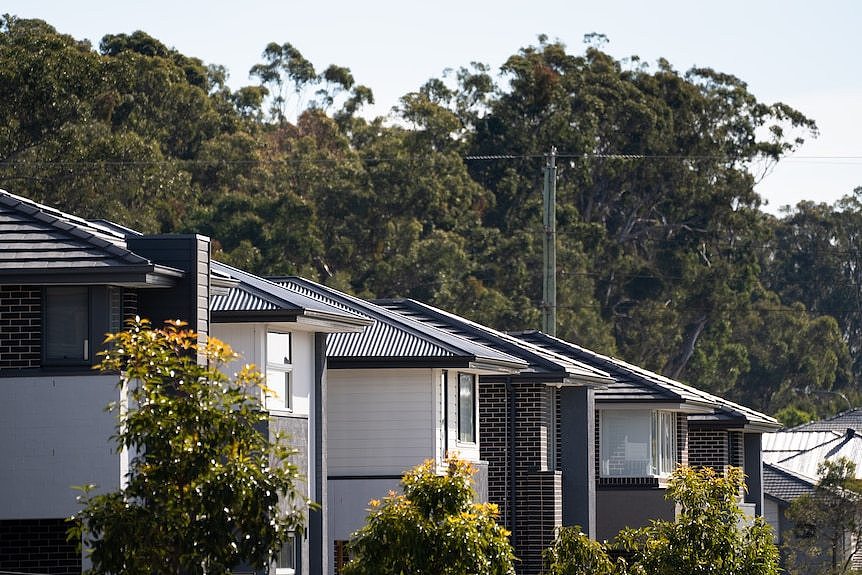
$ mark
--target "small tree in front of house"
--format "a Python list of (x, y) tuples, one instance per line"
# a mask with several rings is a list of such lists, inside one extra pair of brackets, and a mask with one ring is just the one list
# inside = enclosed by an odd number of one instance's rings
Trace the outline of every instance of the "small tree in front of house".
[(498, 511), (494, 504), (473, 503), (474, 492), (471, 486), (472, 468), (469, 463), (455, 458), (449, 458), (445, 475), (438, 475), (434, 461), (428, 461), (406, 473), (402, 480), (403, 494), (390, 493), (384, 500), (372, 500), (365, 526), (353, 534), (349, 547), (353, 558), (342, 570), (343, 575), (509, 575), (513, 573), (514, 554), (508, 539), (509, 533), (497, 523)]
[(810, 574), (841, 575), (854, 572), (854, 565), (862, 553), (862, 481), (856, 479), (856, 465), (845, 456), (833, 460), (825, 460), (818, 465), (819, 480), (812, 493), (800, 496), (792, 502), (786, 513), (787, 518), (795, 524), (795, 528), (786, 534), (783, 549), (786, 554), (788, 571), (794, 575), (800, 573)]
[(156, 330), (145, 320), (135, 319), (125, 331), (108, 336), (109, 351), (104, 352), (100, 370), (119, 374), (120, 404), (110, 407), (119, 411), (115, 439), (118, 451), (130, 454), (129, 470), (121, 490), (94, 495), (89, 485), (81, 499), (84, 507), (77, 515), (69, 536), (82, 542), (89, 554), (93, 573), (189, 575), (227, 573), (241, 563), (263, 569), (294, 532), (301, 529), (305, 504), (295, 488), (298, 469), (287, 460), (293, 451), (279, 441), (272, 442), (261, 430), (268, 416), (260, 404), (261, 375), (248, 366), (231, 379), (219, 370), (236, 356), (227, 345), (213, 338), (199, 345), (197, 334), (176, 321)]
[(666, 496), (677, 504), (676, 521), (657, 520), (642, 528), (625, 530), (617, 537), (617, 545), (630, 556), (629, 574), (635, 575), (779, 575), (778, 552), (771, 529), (762, 517), (751, 519), (745, 517), (739, 505), (739, 498), (744, 488), (744, 475), (742, 469), (733, 467), (721, 473), (709, 467), (695, 469), (683, 466), (674, 471)]

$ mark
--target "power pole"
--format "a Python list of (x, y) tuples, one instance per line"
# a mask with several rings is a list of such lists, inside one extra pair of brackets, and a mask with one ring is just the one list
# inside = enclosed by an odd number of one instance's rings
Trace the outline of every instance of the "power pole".
[(544, 215), (543, 219), (544, 227), (544, 249), (543, 292), (543, 331), (552, 336), (556, 335), (556, 197), (556, 148), (552, 147), (550, 153), (546, 155), (543, 192)]

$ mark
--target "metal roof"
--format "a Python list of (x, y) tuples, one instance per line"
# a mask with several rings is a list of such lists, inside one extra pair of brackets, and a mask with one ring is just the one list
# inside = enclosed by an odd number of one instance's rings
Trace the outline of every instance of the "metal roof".
[(112, 283), (142, 287), (149, 285), (169, 285), (185, 274), (180, 270), (155, 264), (148, 259), (132, 252), (127, 247), (124, 235), (106, 225), (89, 221), (16, 195), (0, 189), (0, 281), (22, 283)]
[(313, 318), (352, 327), (351, 332), (370, 324), (369, 319), (287, 289), (273, 282), (219, 262), (213, 261), (211, 267), (213, 272), (236, 281), (225, 295), (218, 294), (211, 297), (210, 308), (213, 314), (213, 321), (220, 322), (264, 321), (291, 321), (298, 317)]
[(862, 408), (857, 408), (845, 411), (826, 419), (806, 423), (792, 428), (791, 431), (826, 431), (830, 430), (842, 433), (848, 428), (862, 431)]
[(583, 383), (603, 385), (612, 383), (610, 376), (604, 371), (541, 348), (523, 340), (412, 299), (387, 299), (374, 301), (379, 305), (413, 319), (447, 332), (519, 358), (528, 364), (527, 368), (512, 377), (512, 381), (527, 380), (538, 380), (550, 383)]
[[(830, 432), (804, 432), (787, 431), (777, 433), (778, 438), (769, 437), (772, 434), (765, 434), (763, 457), (765, 461), (807, 477), (816, 478), (818, 474), (818, 467), (823, 461), (846, 457), (856, 464), (858, 477), (862, 478), (862, 438), (852, 430), (847, 430), (846, 434), (836, 435)], [(789, 437), (788, 434), (801, 434), (801, 436)], [(798, 450), (792, 450), (791, 446), (798, 446)]]
[(306, 279), (291, 276), (270, 278), (287, 289), (365, 318), (372, 322), (363, 333), (331, 334), (328, 339), (328, 356), (332, 367), (341, 367), (352, 364), (361, 364), (375, 361), (401, 365), (407, 363), (424, 365), (437, 360), (456, 360), (466, 368), (472, 361), (508, 370), (518, 370), (526, 367), (526, 363), (518, 358), (417, 321), (372, 303)]
[(803, 476), (791, 470), (783, 468), (780, 466), (767, 463), (763, 464), (763, 489), (765, 495), (779, 500), (783, 502), (788, 503), (802, 495), (812, 494), (816, 483), (815, 479)]
[(774, 418), (688, 385), (613, 357), (603, 355), (572, 343), (535, 330), (513, 333), (518, 337), (549, 350), (566, 356), (605, 371), (614, 379), (613, 383), (596, 391), (596, 403), (659, 402), (676, 402), (712, 408), (716, 413), (689, 415), (689, 419), (697, 422), (707, 420), (728, 422), (739, 421), (744, 425), (765, 426), (767, 430), (778, 429), (780, 425)]

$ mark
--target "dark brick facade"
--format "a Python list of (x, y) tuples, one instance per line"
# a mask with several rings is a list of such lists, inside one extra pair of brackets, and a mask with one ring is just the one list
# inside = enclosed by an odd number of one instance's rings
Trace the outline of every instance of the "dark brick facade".
[(76, 544), (66, 541), (66, 532), (69, 526), (65, 519), (40, 519), (36, 520), (0, 520), (0, 572), (7, 571), (23, 573), (36, 573), (50, 575), (80, 575), (82, 567), (81, 555), (76, 548)]
[(30, 286), (0, 286), (0, 369), (25, 369), (39, 367), (41, 360), (41, 288)]
[[(540, 383), (520, 383), (512, 385), (511, 391), (514, 395), (514, 410), (511, 409), (509, 392), (505, 384), (490, 384), (482, 383), (479, 414), (482, 432), (481, 459), (488, 461), (488, 499), (499, 506), (502, 523), (513, 532), (512, 542), (519, 560), (518, 573), (526, 575), (540, 573), (542, 569), (542, 551), (554, 540), (554, 530), (562, 524), (561, 474), (556, 469), (559, 453), (559, 420), (557, 390)], [(510, 426), (514, 414), (514, 429)], [(514, 486), (511, 478), (514, 471)]]
[(719, 471), (724, 471), (729, 462), (729, 449), (730, 443), (728, 430), (702, 429), (691, 429), (689, 433), (689, 464), (693, 467), (711, 467)]

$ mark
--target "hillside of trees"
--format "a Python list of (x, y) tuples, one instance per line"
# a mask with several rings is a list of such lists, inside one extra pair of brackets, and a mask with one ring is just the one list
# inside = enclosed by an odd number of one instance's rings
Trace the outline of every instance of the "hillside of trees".
[(289, 43), (264, 44), (260, 63), (250, 71), (258, 83), (232, 91), (225, 83), (226, 69), (174, 51), (145, 33), (106, 35), (97, 48), (55, 30), (48, 22), (0, 16), (0, 188), (88, 217), (106, 218), (145, 232), (198, 232), (213, 237), (216, 258), (260, 274), (298, 274), (364, 297), (406, 296), (419, 299), (500, 329), (540, 328), (542, 288), (542, 169), (550, 147), (558, 149), (558, 336), (775, 414), (793, 418), (834, 413), (862, 400), (856, 384), (862, 368), (862, 188), (833, 205), (803, 202), (779, 218), (766, 214), (754, 189), (759, 166), (774, 164), (817, 132), (814, 121), (784, 104), (758, 102), (741, 79), (706, 67), (679, 72), (666, 61), (617, 60), (602, 50), (600, 37), (589, 38), (580, 52), (540, 37), (535, 45), (517, 49), (499, 71), (473, 63), (406, 93), (389, 118), (369, 119), (360, 114), (374, 93), (338, 64), (320, 68)]

